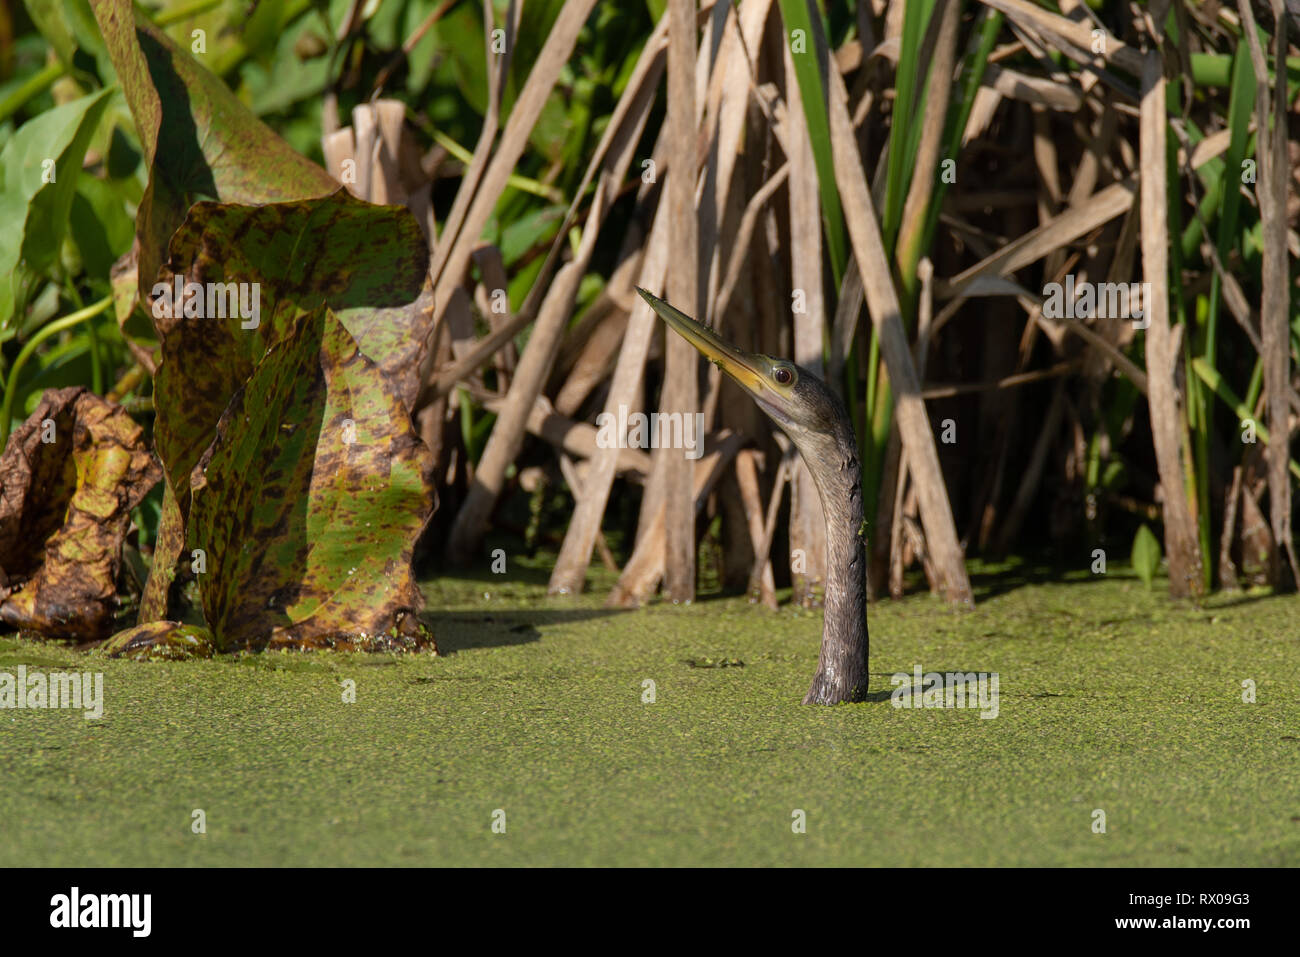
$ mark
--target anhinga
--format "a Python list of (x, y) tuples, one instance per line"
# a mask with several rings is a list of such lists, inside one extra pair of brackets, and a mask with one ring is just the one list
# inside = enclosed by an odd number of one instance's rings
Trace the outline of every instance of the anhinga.
[(866, 576), (860, 465), (855, 436), (844, 403), (819, 377), (787, 360), (743, 352), (671, 305), (638, 287), (637, 291), (664, 321), (749, 393), (765, 413), (789, 436), (805, 461), (818, 489), (826, 525), (827, 565), (824, 600), (824, 628), (818, 669), (804, 703), (831, 704), (864, 699), (868, 684), (868, 634), (866, 618)]

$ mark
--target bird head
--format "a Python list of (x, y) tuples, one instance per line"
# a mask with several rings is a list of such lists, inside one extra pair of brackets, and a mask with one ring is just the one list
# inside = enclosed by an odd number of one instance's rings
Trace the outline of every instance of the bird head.
[(843, 438), (838, 433), (846, 429), (852, 434), (843, 402), (819, 377), (789, 360), (742, 351), (665, 301), (637, 286), (637, 291), (653, 310), (672, 328), (746, 391), (766, 414), (787, 433), (801, 451), (830, 437)]

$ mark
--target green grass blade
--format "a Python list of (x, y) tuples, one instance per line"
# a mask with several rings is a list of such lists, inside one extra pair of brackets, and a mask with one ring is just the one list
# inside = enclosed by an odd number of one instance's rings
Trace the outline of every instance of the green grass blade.
[(809, 0), (780, 0), (780, 7), (786, 30), (786, 42), (800, 30), (804, 41), (801, 53), (792, 48), (791, 54), (818, 176), (823, 220), (834, 280), (837, 288), (841, 282), (848, 255), (841, 203), (835, 179), (829, 125), (824, 86), (817, 59)]

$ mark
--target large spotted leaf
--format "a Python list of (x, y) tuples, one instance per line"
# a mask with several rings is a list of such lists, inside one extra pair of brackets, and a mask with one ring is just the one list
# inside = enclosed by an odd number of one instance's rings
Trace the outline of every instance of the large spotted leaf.
[[(156, 440), (170, 480), (182, 502), (190, 471), (210, 441), (219, 417), (267, 350), (279, 342), (301, 313), (329, 307), (381, 373), (388, 377), (408, 410), (414, 405), (432, 317), (432, 294), (427, 278), (427, 247), (415, 219), (400, 207), (374, 206), (341, 191), (324, 199), (253, 206), (198, 202), (171, 240), (169, 254), (148, 301), (161, 342), (161, 361), (156, 378)], [(194, 294), (176, 299), (177, 282)]]
[[(159, 340), (155, 386), (155, 437), (167, 480), (166, 512), (141, 610), (141, 623), (171, 616), (169, 596), (189, 541), (212, 555), (199, 580), (206, 613), (222, 648), (344, 641), (374, 646), (377, 622), (396, 629), (398, 645), (412, 641), (414, 596), (409, 569), (411, 529), (390, 515), (370, 525), (369, 552), (384, 560), (328, 567), (333, 520), (348, 522), (347, 510), (333, 517), (330, 495), (354, 498), (357, 509), (394, 497), (403, 500), (402, 519), (421, 527), (433, 500), (422, 476), (411, 486), (410, 466), (427, 456), (411, 433), (410, 418), (432, 322), (432, 297), (427, 278), (427, 244), (405, 209), (365, 205), (345, 194), (324, 170), (301, 157), (259, 120), (207, 68), (210, 58), (185, 52), (124, 0), (96, 0), (95, 14), (143, 144), (151, 176), (136, 219), (137, 296), (124, 296), (119, 312), (128, 312), (134, 298), (150, 312)], [(338, 471), (329, 495), (313, 483), (329, 473), (319, 431), (294, 431), (293, 422), (312, 407), (306, 388), (321, 401), (335, 385), (347, 394), (364, 381), (362, 392), (396, 402), (390, 419), (374, 418), (370, 453), (393, 458), (392, 474)], [(268, 477), (261, 456), (274, 452), (269, 440), (290, 440), (296, 459)], [(192, 471), (209, 446), (219, 492)], [(252, 395), (260, 404), (243, 423), (232, 412)], [(196, 478), (204, 505), (199, 516), (191, 513), (191, 480)], [(301, 354), (303, 328), (315, 331), (316, 349)], [(227, 476), (223, 457), (249, 455)], [(335, 582), (331, 576), (356, 567), (356, 580)], [(325, 336), (327, 310), (336, 329), (337, 341)], [(251, 302), (256, 289), (257, 316), (235, 307)], [(294, 503), (312, 523), (292, 522)], [(287, 510), (269, 527), (263, 521), (276, 509)], [(267, 408), (279, 409), (283, 422), (265, 418)], [(386, 574), (388, 592), (374, 600)], [(288, 367), (308, 377), (299, 383)]]
[(245, 107), (223, 82), (148, 20), (130, 0), (96, 0), (94, 12), (133, 117), (151, 175), (138, 211), (139, 273), (142, 294), (151, 287), (172, 236), (193, 203), (202, 199), (249, 204), (277, 202), (329, 195), (339, 187), (326, 171), (297, 153)]
[(335, 647), (364, 650), (428, 647), (433, 642), (414, 617), (422, 602), (410, 572), (414, 544), (431, 512), (434, 493), (428, 481), (429, 453), (412, 430), (409, 415), (388, 381), (332, 312), (323, 306), (299, 315), (274, 344), (222, 416), (215, 441), (193, 473), (188, 548), (201, 551), (207, 569), (198, 574), (205, 615), (221, 650), (273, 647)]

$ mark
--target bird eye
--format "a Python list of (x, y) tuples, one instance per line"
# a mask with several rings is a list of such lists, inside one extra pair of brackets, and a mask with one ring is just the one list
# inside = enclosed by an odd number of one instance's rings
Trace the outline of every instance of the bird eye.
[(794, 371), (787, 367), (777, 367), (773, 373), (774, 380), (779, 384), (784, 385), (788, 385), (792, 384), (795, 378)]

